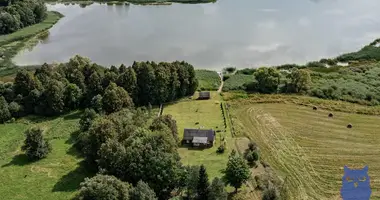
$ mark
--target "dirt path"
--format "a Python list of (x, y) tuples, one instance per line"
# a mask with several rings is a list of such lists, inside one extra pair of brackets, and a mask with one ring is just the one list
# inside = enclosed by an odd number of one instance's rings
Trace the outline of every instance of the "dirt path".
[(222, 92), (223, 84), (224, 86), (223, 76), (221, 73), (219, 76), (221, 80), (221, 83), (217, 92), (220, 93)]

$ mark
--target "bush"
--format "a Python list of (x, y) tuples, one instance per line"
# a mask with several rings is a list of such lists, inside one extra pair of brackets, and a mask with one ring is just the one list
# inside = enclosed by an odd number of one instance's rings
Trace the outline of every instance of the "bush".
[(217, 150), (217, 153), (221, 154), (225, 152), (225, 145), (220, 145)]
[(25, 133), (26, 137), (24, 141), (24, 145), (22, 146), (22, 150), (25, 151), (25, 152), (29, 159), (34, 160), (36, 160), (44, 158), (50, 153), (52, 149), (50, 144), (47, 139), (46, 140), (43, 136), (43, 131), (41, 128), (33, 127), (35, 128), (28, 129)]
[(149, 186), (149, 185), (144, 182), (140, 181), (139, 181), (136, 186), (136, 187), (131, 190), (130, 193), (130, 200), (157, 200), (156, 194), (155, 193)]
[(278, 191), (277, 190), (274, 186), (272, 186), (270, 187), (264, 191), (263, 195), (262, 196), (262, 200), (280, 200), (280, 196)]
[(0, 123), (3, 123), (7, 121), (11, 118), (11, 114), (9, 110), (9, 107), (7, 102), (3, 96), (0, 96)]
[(103, 175), (97, 175), (91, 179), (87, 178), (81, 183), (81, 187), (78, 194), (75, 199), (78, 200), (129, 200), (129, 188), (130, 188), (129, 184), (123, 182), (113, 176)]

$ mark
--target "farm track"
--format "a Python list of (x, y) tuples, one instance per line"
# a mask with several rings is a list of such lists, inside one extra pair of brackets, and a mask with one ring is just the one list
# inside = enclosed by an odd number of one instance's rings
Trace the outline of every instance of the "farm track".
[[(380, 136), (380, 128), (379, 117), (363, 115), (342, 113), (334, 113), (334, 118), (327, 118), (328, 111), (319, 110), (314, 111), (307, 107), (283, 104), (255, 104), (242, 106), (232, 104), (232, 112), (234, 120), (244, 134), (259, 145), (263, 159), (269, 163), (286, 182), (290, 191), (292, 199), (340, 199), (340, 190), (344, 164), (355, 169), (368, 165), (371, 179), (372, 199), (380, 199)], [(348, 123), (353, 123), (354, 129), (345, 128)]]

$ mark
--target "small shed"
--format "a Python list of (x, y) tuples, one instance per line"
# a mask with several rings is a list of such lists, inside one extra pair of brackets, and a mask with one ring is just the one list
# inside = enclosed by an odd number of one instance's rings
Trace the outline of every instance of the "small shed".
[(184, 136), (182, 142), (184, 144), (191, 144), (192, 146), (199, 147), (209, 147), (213, 146), (215, 139), (215, 131), (212, 129), (184, 129)]
[(199, 92), (199, 95), (198, 100), (203, 100), (210, 99), (211, 96), (209, 91), (203, 91)]

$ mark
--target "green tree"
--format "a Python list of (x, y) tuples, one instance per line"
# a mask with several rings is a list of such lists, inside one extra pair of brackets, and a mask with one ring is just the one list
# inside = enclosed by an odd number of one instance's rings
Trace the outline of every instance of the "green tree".
[(137, 79), (136, 74), (133, 68), (132, 67), (128, 67), (120, 74), (117, 80), (117, 84), (121, 87), (125, 89), (131, 96), (133, 99), (135, 103), (137, 99), (136, 95), (137, 83)]
[(155, 193), (149, 186), (149, 185), (142, 181), (139, 181), (136, 186), (131, 190), (130, 191), (130, 199), (133, 200), (157, 200), (156, 194)]
[(99, 95), (94, 96), (91, 101), (91, 106), (97, 113), (101, 113), (102, 111), (103, 103), (103, 99), (102, 95), (98, 94)]
[(64, 101), (65, 97), (64, 92), (65, 92), (64, 85), (62, 82), (55, 80), (51, 80), (46, 86), (46, 87), (40, 99), (41, 101), (39, 106), (44, 110), (42, 114), (49, 116), (60, 114), (64, 111), (64, 105), (65, 107)]
[(0, 12), (0, 34), (8, 34), (17, 31), (19, 28), (20, 30), (20, 23), (19, 19), (7, 12), (1, 11)]
[(7, 102), (3, 96), (0, 96), (0, 123), (3, 123), (7, 121), (11, 118), (11, 114), (8, 107), (8, 103)]
[(223, 181), (217, 177), (215, 178), (214, 178), (209, 188), (209, 196), (208, 200), (227, 200), (228, 195), (225, 189), (225, 186)]
[(14, 90), (16, 94), (21, 94), (24, 96), (30, 95), (29, 94), (30, 92), (35, 89), (38, 89), (38, 83), (34, 78), (28, 71), (24, 70), (19, 70), (21, 71), (17, 72), (14, 83)]
[(194, 199), (197, 195), (197, 190), (199, 179), (199, 175), (200, 167), (198, 166), (189, 166), (185, 168), (186, 174), (186, 190), (188, 199)]
[(303, 92), (307, 92), (310, 90), (311, 82), (310, 72), (304, 69), (294, 69), (290, 75), (289, 76), (290, 80), (290, 84), (288, 87), (288, 91), (291, 92), (299, 93)]
[(88, 92), (87, 96), (88, 95), (90, 100), (95, 96), (98, 94), (102, 94), (103, 87), (102, 86), (102, 79), (98, 72), (94, 71), (89, 77), (87, 81), (87, 86)]
[(24, 144), (22, 147), (22, 149), (28, 157), (28, 158), (32, 160), (36, 160), (44, 158), (50, 153), (52, 149), (50, 144), (47, 139), (43, 137), (43, 132), (42, 128), (34, 127), (29, 129), (25, 132), (26, 139), (25, 137)]
[(80, 185), (81, 187), (76, 197), (77, 200), (129, 200), (129, 193), (130, 187), (128, 183), (123, 182), (119, 180), (114, 176), (102, 175), (97, 175), (91, 178), (86, 178)]
[(165, 67), (169, 64), (165, 63), (161, 63), (159, 64), (154, 66), (155, 75), (154, 92), (155, 102), (151, 102), (155, 104), (160, 104), (165, 102), (167, 101), (169, 96), (169, 92), (168, 87), (170, 79), (170, 72), (168, 67)]
[(205, 166), (203, 165), (201, 165), (199, 171), (199, 175), (197, 187), (197, 191), (198, 199), (202, 200), (206, 199), (205, 200), (209, 198), (209, 184), (208, 177)]
[(170, 130), (173, 137), (178, 144), (179, 141), (177, 125), (176, 121), (174, 119), (171, 115), (163, 115), (154, 119), (150, 127), (150, 129), (154, 131), (154, 130), (158, 130), (162, 129), (161, 124), (163, 124), (167, 126)]
[(100, 118), (93, 123), (89, 129), (87, 137), (83, 138), (82, 137), (83, 151), (87, 159), (90, 163), (95, 161), (98, 157), (98, 152), (102, 144), (106, 142), (107, 140), (116, 138), (117, 135), (115, 129), (115, 125), (110, 120), (106, 119)]
[(82, 98), (82, 90), (76, 85), (71, 83), (66, 86), (64, 94), (65, 98), (64, 102), (65, 106), (69, 108), (70, 109), (77, 109), (79, 106), (81, 102)]
[(148, 105), (148, 103), (152, 103), (151, 104), (155, 102), (155, 96), (154, 98), (155, 90), (155, 85), (154, 87), (155, 79), (155, 73), (151, 63), (149, 62), (143, 62), (139, 63), (135, 62), (132, 66), (136, 73), (137, 80), (137, 84), (138, 96), (137, 98), (140, 105)]
[(275, 69), (273, 68), (269, 68), (264, 67), (257, 69), (255, 73), (254, 74), (256, 81), (257, 81), (256, 90), (262, 93), (273, 93), (277, 91), (280, 80), (280, 76), (279, 72)]
[(11, 112), (11, 116), (16, 117), (21, 117), (22, 115), (23, 110), (21, 106), (16, 102), (11, 102), (8, 107), (9, 109), (10, 114)]
[(98, 116), (96, 112), (92, 109), (90, 109), (86, 108), (79, 122), (81, 131), (87, 131), (91, 126), (93, 122)]
[(229, 159), (227, 165), (227, 167), (224, 172), (224, 178), (226, 182), (226, 183), (234, 187), (236, 192), (242, 185), (244, 183), (249, 179), (250, 175), (250, 171), (248, 166), (243, 158), (235, 152), (234, 154), (233, 151), (229, 157)]
[(34, 74), (34, 77), (40, 81), (42, 85), (43, 85), (47, 84), (50, 80), (52, 76), (53, 72), (53, 71), (52, 67), (45, 63), (39, 68), (37, 68)]
[(108, 113), (110, 113), (121, 110), (124, 107), (131, 107), (133, 106), (133, 102), (129, 95), (123, 88), (119, 87), (114, 83), (111, 83), (106, 89), (103, 98), (103, 110)]
[(40, 98), (42, 94), (41, 93), (38, 89), (35, 89), (31, 91), (28, 96), (27, 95), (24, 101), (25, 109), (25, 113), (27, 114), (36, 112), (35, 111), (35, 107), (39, 104)]
[(109, 85), (109, 84), (113, 82), (114, 83), (115, 83), (118, 77), (118, 74), (112, 71), (107, 71), (109, 72), (106, 72), (104, 76), (102, 86), (103, 84), (103, 88), (107, 88)]

